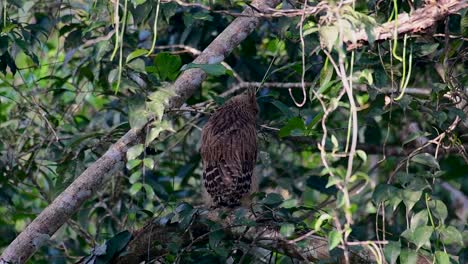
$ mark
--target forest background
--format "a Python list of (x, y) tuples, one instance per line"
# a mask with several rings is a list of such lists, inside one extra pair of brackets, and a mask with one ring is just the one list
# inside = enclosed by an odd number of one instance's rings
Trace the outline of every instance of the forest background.
[[(0, 228), (0, 263), (103, 263), (297, 263), (303, 261), (318, 263), (467, 263), (468, 173), (467, 39), (468, 33), (467, 2), (450, 0), (300, 1), (288, 0), (224, 1), (140, 0), (88, 0), (46, 1), (2, 0), (0, 8)], [(204, 207), (201, 195), (200, 131), (210, 114), (234, 94), (242, 92), (246, 87), (257, 87), (259, 149), (255, 173), (259, 179), (259, 189), (250, 208), (231, 210), (214, 210)]]

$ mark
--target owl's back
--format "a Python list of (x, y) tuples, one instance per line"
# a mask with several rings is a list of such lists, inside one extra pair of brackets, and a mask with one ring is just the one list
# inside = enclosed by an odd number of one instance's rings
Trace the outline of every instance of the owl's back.
[(257, 145), (255, 119), (258, 109), (254, 97), (253, 99), (244, 95), (240, 95), (232, 99), (219, 109), (212, 115), (203, 129), (202, 134), (202, 138), (201, 153), (203, 161), (203, 175), (204, 185), (211, 199), (214, 206), (234, 207), (241, 205), (241, 199), (250, 192), (251, 188), (253, 172), (255, 166), (257, 153)]

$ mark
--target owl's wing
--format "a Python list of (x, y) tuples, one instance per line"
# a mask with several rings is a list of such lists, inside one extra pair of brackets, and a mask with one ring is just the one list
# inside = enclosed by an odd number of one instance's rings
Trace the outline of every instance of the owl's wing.
[(251, 184), (252, 174), (255, 165), (257, 153), (256, 134), (255, 127), (246, 125), (242, 129), (233, 127), (225, 130), (221, 133), (212, 136), (208, 142), (204, 142), (202, 150), (202, 155), (204, 159), (204, 174), (205, 186), (208, 192), (217, 204), (226, 205), (235, 205), (239, 203), (242, 196), (249, 192)]

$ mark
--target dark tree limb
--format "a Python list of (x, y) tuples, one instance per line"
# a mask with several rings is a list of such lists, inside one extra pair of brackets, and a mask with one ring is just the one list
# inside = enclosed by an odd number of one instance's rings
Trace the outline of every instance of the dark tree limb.
[[(419, 33), (432, 26), (438, 21), (450, 15), (458, 12), (463, 9), (468, 7), (468, 2), (464, 0), (440, 0), (436, 1), (430, 1), (430, 3), (423, 7), (416, 10), (410, 14), (406, 13), (398, 14), (398, 20), (389, 22), (375, 28), (372, 33), (374, 35), (373, 40), (383, 40), (395, 38), (395, 26), (396, 28), (396, 35), (415, 33)], [(350, 50), (362, 46), (362, 43), (371, 41), (365, 29), (361, 29), (353, 34), (351, 39), (345, 37), (344, 41), (349, 43), (348, 48)], [(354, 44), (356, 40), (359, 44)]]

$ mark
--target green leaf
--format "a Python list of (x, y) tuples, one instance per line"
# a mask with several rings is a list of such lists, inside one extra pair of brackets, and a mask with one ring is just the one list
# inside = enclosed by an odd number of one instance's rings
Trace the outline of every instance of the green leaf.
[(441, 227), (439, 231), (440, 233), (440, 237), (441, 241), (445, 244), (458, 244), (461, 246), (463, 246), (463, 237), (459, 230), (452, 226), (444, 227), (445, 226)]
[(284, 237), (286, 238), (291, 236), (294, 232), (295, 231), (295, 227), (294, 224), (288, 223), (284, 224), (283, 224), (280, 229), (280, 234)]
[(127, 62), (127, 67), (128, 67), (138, 72), (144, 73), (145, 71), (145, 63), (143, 59), (137, 58), (139, 59), (135, 59), (128, 63)]
[(331, 215), (327, 214), (328, 213), (324, 213), (320, 215), (320, 216), (316, 221), (314, 225), (314, 230), (316, 231), (320, 231), (323, 223), (324, 222), (332, 219)]
[(417, 227), (422, 226), (426, 226), (427, 224), (428, 218), (428, 214), (427, 210), (421, 210), (421, 211), (417, 213), (412, 216), (411, 221), (410, 227), (413, 232)]
[(154, 167), (154, 160), (150, 158), (144, 158), (143, 160), (143, 164), (146, 165), (144, 166), (152, 170)]
[(428, 202), (428, 204), (431, 214), (438, 219), (443, 223), (447, 217), (448, 215), (447, 207), (446, 206), (442, 201), (438, 200), (432, 200)]
[(418, 255), (416, 251), (408, 249), (403, 249), (400, 254), (400, 264), (415, 264), (417, 263)]
[(164, 16), (166, 23), (169, 24), (170, 20), (171, 17), (174, 16), (177, 10), (178, 6), (176, 3), (170, 2), (168, 3), (161, 3), (162, 13)]
[(408, 189), (406, 189), (401, 192), (403, 203), (405, 204), (407, 211), (410, 211), (412, 209), (416, 202), (417, 202), (420, 200), (422, 193), (422, 191), (412, 191)]
[[(153, 61), (155, 66), (156, 72), (159, 76), (161, 80), (167, 80), (167, 79), (171, 80), (171, 81), (176, 79), (179, 73), (179, 70), (181, 66), (182, 62), (180, 56), (171, 54), (166, 52), (162, 52), (157, 54)], [(148, 67), (147, 70), (148, 72)]]
[(141, 170), (139, 170), (131, 174), (130, 179), (129, 177), (129, 181), (132, 185), (133, 184), (140, 180), (140, 179), (142, 175)]
[(334, 230), (330, 232), (328, 236), (328, 242), (329, 250), (331, 250), (333, 249), (340, 244), (341, 240), (341, 236), (340, 232)]
[(210, 232), (209, 235), (209, 244), (212, 249), (216, 248), (223, 239), (225, 236), (225, 232), (224, 234), (223, 230), (217, 230), (213, 232)]
[(445, 112), (441, 111), (437, 111), (433, 113), (434, 116), (437, 122), (437, 124), (438, 126), (442, 126), (444, 122), (448, 119), (448, 116)]
[(330, 87), (332, 84), (331, 79), (333, 75), (334, 71), (334, 69), (332, 63), (331, 64), (328, 58), (325, 61), (324, 65), (321, 70), (319, 75), (320, 77), (319, 79), (320, 83), (320, 87), (317, 93), (320, 94), (324, 93), (326, 85), (328, 87)]
[(324, 26), (320, 27), (319, 31), (320, 37), (320, 41), (322, 46), (327, 48), (329, 50), (327, 51), (332, 51), (333, 47), (336, 43), (338, 39), (339, 32), (339, 28), (337, 26), (333, 25), (334, 26)]
[(152, 201), (155, 195), (155, 193), (152, 187), (148, 184), (143, 184), (143, 188), (144, 188), (146, 193), (147, 199), (151, 201), (151, 199)]
[(414, 231), (410, 240), (412, 242), (417, 246), (417, 250), (418, 249), (425, 244), (428, 243), (431, 236), (433, 232), (433, 227), (429, 226), (418, 226)]
[(183, 202), (181, 203), (176, 207), (174, 211), (179, 214), (185, 214), (183, 215), (187, 214), (187, 212), (191, 211), (193, 208), (193, 206), (187, 203)]
[(312, 21), (308, 21), (308, 22), (304, 24), (303, 29), (303, 35), (304, 37), (311, 34), (315, 32), (318, 32), (319, 30), (315, 23)]
[(324, 112), (322, 111), (318, 113), (317, 113), (307, 126), (307, 131), (309, 131), (313, 130), (316, 125), (321, 121), (323, 116), (324, 116)]
[(161, 120), (163, 116), (165, 108), (168, 103), (170, 98), (175, 95), (174, 91), (170, 90), (172, 89), (166, 89), (162, 88), (152, 93), (148, 96), (149, 101), (146, 102), (146, 106), (148, 110), (152, 113), (153, 113), (157, 120)]
[(134, 196), (135, 195), (142, 189), (143, 185), (142, 183), (138, 182), (134, 184), (133, 184), (130, 189), (130, 195)]
[(193, 14), (193, 18), (198, 20), (213, 21), (213, 17), (207, 12), (198, 12)]
[(134, 5), (134, 7), (138, 7), (137, 6), (145, 3), (147, 1), (145, 0), (132, 0), (132, 1)]
[(397, 193), (401, 190), (391, 185), (385, 184), (379, 184), (375, 189), (373, 194), (372, 197), (372, 198), (376, 204), (378, 204), (384, 201), (386, 201), (392, 198)]
[(362, 150), (356, 150), (356, 153), (361, 159), (364, 163), (367, 161), (367, 156), (366, 152), (365, 152)]
[(276, 38), (277, 39), (272, 39), (272, 40), (268, 42), (266, 49), (269, 51), (269, 55), (273, 56), (282, 50), (284, 50), (286, 46), (284, 41), (281, 40)]
[(401, 202), (402, 201), (401, 194), (402, 190), (391, 185), (383, 184), (379, 184), (374, 191), (372, 198), (376, 204), (378, 204), (382, 202), (386, 202), (391, 205), (392, 205), (392, 209), (395, 210)]
[(128, 160), (126, 166), (127, 169), (130, 170), (131, 170), (136, 167), (142, 163), (142, 160), (140, 159), (135, 159), (131, 160)]
[(331, 140), (333, 147), (333, 152), (334, 152), (338, 151), (339, 147), (339, 143), (338, 140), (335, 135), (332, 134), (331, 136)]
[(97, 255), (97, 257), (93, 263), (108, 263), (120, 252), (124, 249), (132, 237), (132, 234), (128, 231), (124, 231), (119, 233), (110, 239), (103, 245), (99, 247), (100, 249), (93, 254)]
[(440, 169), (440, 167), (437, 160), (436, 160), (434, 156), (428, 153), (423, 153), (415, 155), (411, 159), (412, 161), (417, 163), (431, 167), (431, 168)]
[(298, 132), (302, 132), (306, 130), (305, 124), (303, 119), (299, 117), (295, 117), (291, 119), (290, 119), (285, 126), (280, 129), (279, 134), (280, 137), (285, 137), (291, 135), (296, 129)]
[[(321, 85), (317, 91), (317, 93), (318, 95), (325, 94), (325, 95), (328, 94), (329, 91), (332, 90), (336, 89), (336, 87), (341, 87), (342, 85), (342, 83), (341, 82), (337, 80), (333, 80), (333, 81), (328, 82), (323, 85), (323, 86)], [(315, 94), (312, 95), (314, 96), (313, 98), (315, 99)]]
[(144, 145), (142, 144), (137, 144), (137, 145), (130, 147), (127, 151), (127, 160), (133, 160), (137, 158), (143, 151), (144, 149)]
[(405, 145), (421, 137), (425, 137), (429, 135), (430, 135), (430, 133), (424, 132), (421, 131), (421, 132), (411, 134), (403, 143), (402, 145)]
[(429, 44), (421, 44), (415, 45), (415, 49), (414, 49), (413, 53), (415, 57), (422, 57), (427, 55), (432, 54), (436, 51), (439, 45), (439, 43), (431, 43)]
[(373, 70), (371, 69), (364, 69), (359, 73), (358, 82), (364, 84), (373, 85)]
[(282, 203), (284, 199), (283, 198), (280, 194), (273, 193), (269, 193), (263, 200), (263, 203), (267, 205), (274, 206), (276, 206)]
[(400, 254), (401, 250), (401, 245), (400, 241), (389, 241), (389, 243), (385, 246), (384, 251), (384, 255), (388, 263), (392, 264), (396, 263), (397, 259)]
[(435, 254), (436, 264), (450, 264), (450, 259), (449, 255), (445, 252), (441, 251), (436, 251)]
[(276, 100), (273, 100), (271, 103), (276, 107), (288, 118), (293, 118), (294, 116), (294, 112), (286, 105), (280, 101)]
[(148, 53), (149, 52), (145, 49), (137, 49), (132, 52), (127, 56), (126, 63), (127, 63), (136, 58)]
[(291, 199), (284, 200), (280, 206), (282, 208), (288, 208), (286, 209), (295, 208), (298, 206), (298, 200), (293, 198), (289, 198)]
[(203, 70), (205, 72), (210, 75), (216, 76), (220, 76), (226, 74), (227, 72), (226, 68), (221, 64), (220, 63), (212, 64), (200, 64), (190, 63), (185, 65), (180, 69), (183, 71), (190, 69), (199, 68)]
[(132, 234), (128, 231), (126, 230), (119, 233), (109, 240), (108, 239), (107, 246), (107, 251), (108, 253), (113, 251), (117, 253), (124, 249), (130, 240), (132, 236)]
[(132, 98), (128, 101), (129, 113), (129, 121), (131, 128), (138, 128), (136, 129), (143, 127), (148, 121), (148, 114), (146, 110), (145, 109), (144, 99), (142, 98)]
[(152, 142), (158, 137), (160, 133), (164, 131), (168, 131), (175, 132), (170, 123), (164, 120), (160, 122), (154, 122), (152, 125), (152, 127), (149, 132), (146, 136), (145, 144), (148, 145)]

